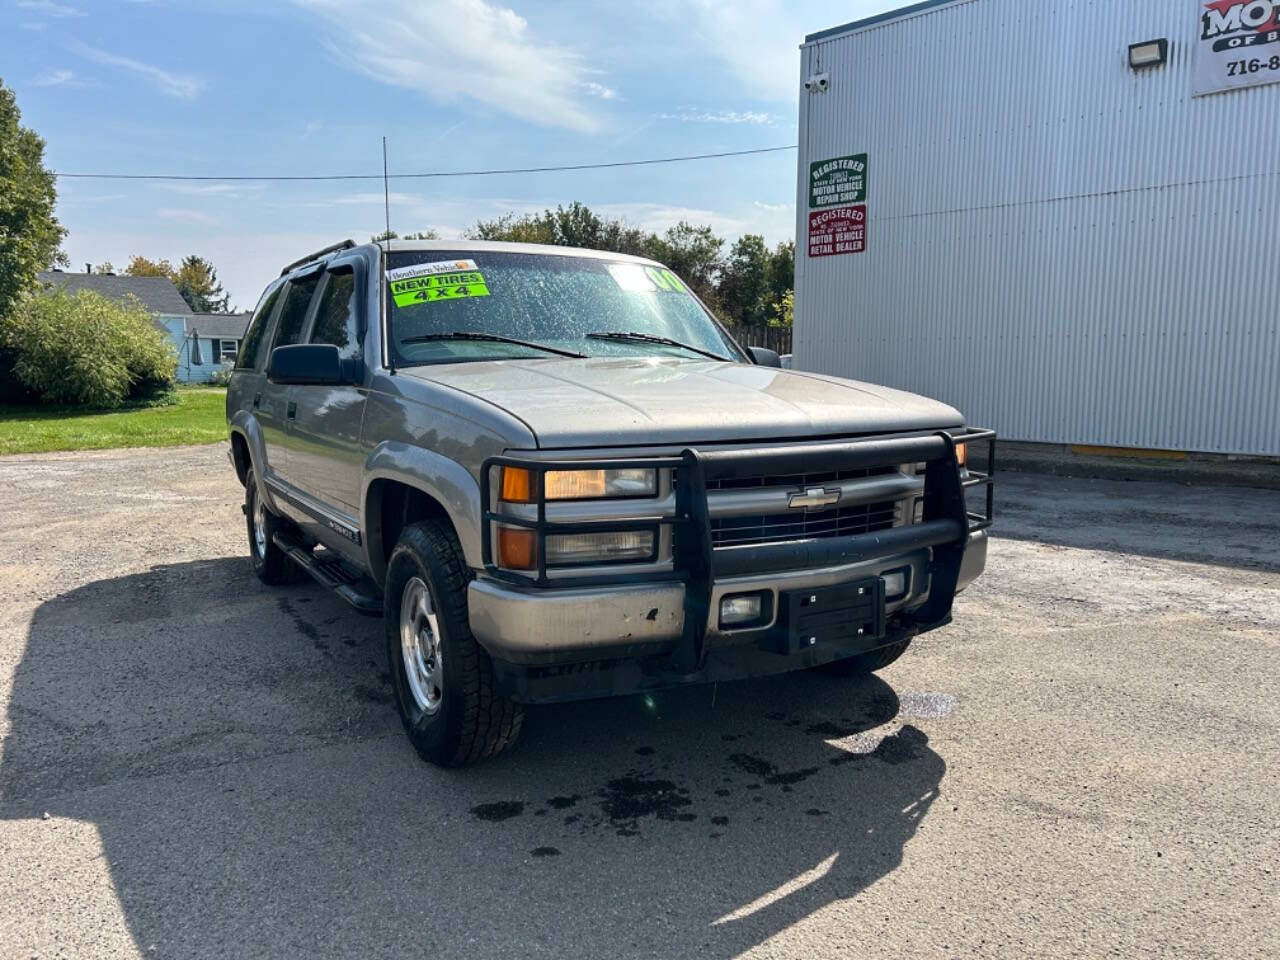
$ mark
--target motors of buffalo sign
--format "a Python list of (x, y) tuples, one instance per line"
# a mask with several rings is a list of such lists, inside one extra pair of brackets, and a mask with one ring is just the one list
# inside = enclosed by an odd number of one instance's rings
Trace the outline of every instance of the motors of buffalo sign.
[(809, 257), (817, 257), (864, 252), (866, 248), (866, 230), (867, 208), (865, 204), (810, 212), (809, 216), (808, 253)]
[(1280, 0), (1194, 0), (1197, 18), (1197, 37), (1194, 55), (1194, 94), (1198, 96), (1280, 81)]

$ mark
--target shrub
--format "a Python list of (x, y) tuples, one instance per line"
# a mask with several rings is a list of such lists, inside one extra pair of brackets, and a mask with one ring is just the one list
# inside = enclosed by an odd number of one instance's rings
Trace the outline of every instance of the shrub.
[(19, 382), (42, 401), (114, 408), (128, 401), (155, 401), (173, 392), (176, 376), (176, 357), (168, 335), (153, 324), (150, 314), (136, 301), (122, 304), (86, 290), (73, 295), (58, 289), (47, 289), (27, 296), (0, 329), (0, 347), (12, 350), (14, 374)]
[(213, 371), (211, 377), (211, 383), (216, 386), (224, 387), (228, 385), (234, 368), (234, 363), (230, 361), (223, 361), (216, 370)]

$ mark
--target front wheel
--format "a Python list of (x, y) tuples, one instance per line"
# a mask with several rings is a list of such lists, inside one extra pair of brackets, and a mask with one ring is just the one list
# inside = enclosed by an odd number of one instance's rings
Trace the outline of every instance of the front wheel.
[(422, 759), (443, 767), (460, 766), (501, 753), (517, 739), (523, 718), (520, 705), (496, 694), (491, 660), (470, 632), (466, 602), (467, 581), (466, 568), (456, 536), (446, 523), (429, 521), (406, 526), (389, 560), (384, 600), (387, 652), (399, 713), (408, 736)]
[(909, 647), (912, 637), (904, 639), (880, 648), (850, 657), (821, 665), (815, 668), (819, 672), (838, 677), (858, 677), (867, 675), (887, 667), (901, 657)]

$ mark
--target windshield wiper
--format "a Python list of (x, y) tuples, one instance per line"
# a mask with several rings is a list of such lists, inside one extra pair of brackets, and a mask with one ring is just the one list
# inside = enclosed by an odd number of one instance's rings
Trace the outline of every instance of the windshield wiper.
[(731, 362), (730, 358), (667, 337), (639, 332), (593, 332), (585, 334), (586, 338), (623, 342), (650, 343), (676, 347), (687, 350), (718, 361)]
[(504, 343), (530, 348), (561, 356), (576, 358), (586, 358), (584, 354), (533, 342), (487, 333), (454, 331), (456, 332), (426, 334), (405, 338), (399, 341), (402, 344), (419, 343), (437, 341), (474, 341)]

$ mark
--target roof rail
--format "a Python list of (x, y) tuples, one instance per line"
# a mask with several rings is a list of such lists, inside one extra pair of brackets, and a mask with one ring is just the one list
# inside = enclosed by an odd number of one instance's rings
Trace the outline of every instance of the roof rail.
[(336, 243), (301, 258), (289, 264), (283, 268), (280, 275), (284, 276), (296, 268), (311, 262), (319, 260), (329, 254), (344, 250), (350, 249), (356, 246), (353, 240), (347, 239), (341, 242)]

